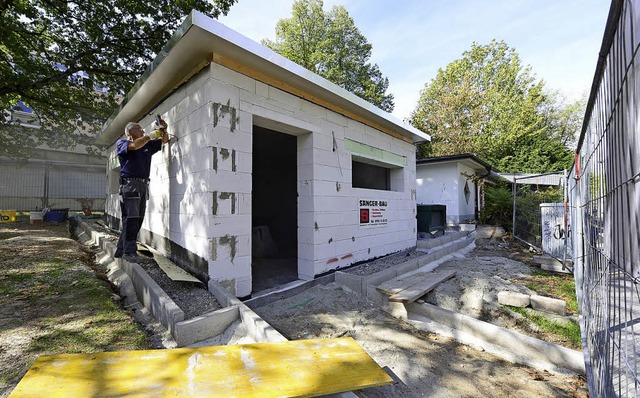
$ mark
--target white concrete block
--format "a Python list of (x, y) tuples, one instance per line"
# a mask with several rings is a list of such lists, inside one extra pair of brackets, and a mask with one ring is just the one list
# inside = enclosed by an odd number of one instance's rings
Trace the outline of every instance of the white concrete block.
[(169, 237), (171, 241), (179, 245), (185, 249), (193, 253), (206, 259), (208, 258), (209, 250), (209, 242), (208, 238), (201, 237), (197, 237), (184, 234), (179, 231), (170, 231)]
[(210, 214), (214, 216), (214, 218), (218, 216), (235, 215), (239, 214), (238, 211), (238, 193), (230, 192), (215, 191), (211, 193), (212, 198), (211, 201), (212, 205)]
[(279, 131), (296, 135), (305, 135), (309, 132), (314, 132), (319, 130), (320, 128), (317, 124), (297, 118), (289, 109), (278, 108), (274, 106), (266, 107), (272, 103), (262, 106), (247, 103), (248, 109), (242, 108), (242, 110), (249, 112), (255, 116), (273, 121), (283, 125), (284, 126), (280, 126)]
[(222, 83), (240, 88), (249, 92), (256, 92), (256, 80), (247, 76), (234, 71), (223, 66), (218, 64), (212, 63), (211, 73), (212, 71), (212, 77), (220, 83)]
[(213, 109), (211, 105), (211, 102), (207, 102), (200, 107), (196, 109), (187, 116), (188, 130), (195, 131), (213, 124), (214, 120), (213, 115)]
[(242, 215), (247, 214), (251, 214), (252, 212), (252, 194), (248, 193), (239, 193), (237, 194), (238, 198), (238, 210), (237, 214)]
[(172, 213), (181, 213), (205, 216), (210, 216), (212, 207), (212, 194), (208, 192), (199, 192), (186, 195), (171, 195), (170, 200), (169, 211)]
[(208, 101), (205, 97), (202, 88), (200, 88), (189, 94), (179, 102), (176, 106), (175, 117), (179, 118), (190, 115), (192, 113), (197, 109), (205, 106)]
[(252, 193), (252, 178), (251, 174), (245, 173), (236, 173), (224, 170), (220, 170), (215, 173), (210, 173), (210, 175), (206, 176), (208, 190), (215, 191), (242, 193)]
[(208, 227), (209, 223), (208, 219), (198, 215), (179, 213), (172, 213), (170, 216), (170, 231), (176, 231), (188, 236), (199, 237), (208, 237)]
[(302, 180), (310, 181), (314, 179), (314, 165), (312, 164), (300, 164), (298, 167), (297, 177), (299, 181)]
[[(321, 229), (322, 228), (341, 226), (345, 225), (345, 214), (342, 212), (320, 212), (315, 214), (314, 220), (318, 225)], [(308, 213), (313, 216), (314, 213)]]
[(252, 291), (252, 279), (249, 277), (243, 277), (245, 278), (240, 278), (236, 279), (236, 286), (237, 296), (240, 297), (245, 297), (250, 295)]
[(298, 238), (298, 242), (301, 244), (314, 245), (315, 243), (315, 228), (304, 228), (298, 227), (298, 232), (297, 234)]
[(226, 269), (225, 266), (232, 268), (236, 261), (241, 262), (247, 260), (242, 260), (242, 258), (238, 256), (238, 248), (239, 240), (237, 236), (227, 235), (219, 237), (214, 237), (209, 239), (210, 243), (210, 270), (213, 263), (216, 274), (209, 274), (212, 275), (229, 275), (229, 271), (235, 276), (235, 271)]
[(286, 109), (301, 109), (303, 100), (299, 97), (293, 95), (282, 90), (276, 88), (272, 86), (268, 86), (268, 98), (277, 102), (284, 105)]
[(543, 311), (550, 312), (562, 315), (565, 315), (566, 311), (566, 305), (565, 301), (557, 299), (536, 295), (531, 295), (530, 298), (531, 305), (533, 309)]
[(345, 170), (336, 166), (331, 166), (320, 164), (315, 164), (314, 169), (314, 179), (335, 181), (341, 179), (342, 175), (346, 172)]
[(315, 117), (326, 119), (328, 110), (325, 108), (309, 101), (303, 100), (301, 110)]
[(353, 140), (360, 142), (363, 142), (364, 138), (365, 125), (358, 121), (352, 119), (348, 119), (346, 128), (344, 130), (344, 137)]
[(260, 96), (265, 98), (268, 97), (268, 85), (264, 83), (257, 81), (256, 80), (255, 87), (255, 93)]
[(334, 167), (341, 167), (339, 160), (339, 152), (335, 151), (315, 148), (313, 152), (313, 158), (314, 164), (319, 165), (324, 165)]
[(313, 261), (315, 252), (315, 248), (313, 244), (305, 244), (299, 241), (298, 242), (298, 257), (299, 261), (303, 260), (308, 260)]
[(299, 258), (298, 263), (298, 278), (304, 280), (313, 280), (315, 276), (314, 264), (313, 260)]
[(315, 131), (313, 134), (313, 147), (315, 148), (327, 150), (332, 150), (333, 146), (333, 137), (330, 129), (327, 134), (324, 130), (322, 131)]
[(345, 127), (348, 126), (348, 121), (349, 119), (344, 116), (333, 111), (328, 111), (326, 120), (339, 126)]
[[(218, 104), (234, 108), (238, 111), (240, 105), (239, 101), (240, 89), (232, 85), (227, 84), (215, 79), (210, 79), (203, 87), (203, 91), (212, 104)], [(218, 115), (219, 120), (223, 119), (222, 115)], [(229, 118), (227, 116), (227, 124)]]
[(498, 304), (524, 308), (530, 306), (530, 298), (528, 294), (524, 294), (516, 292), (506, 291), (502, 291), (498, 293)]
[(230, 235), (234, 236), (247, 235), (251, 235), (251, 214), (245, 215), (224, 215), (212, 216), (209, 223), (208, 236), (221, 236)]
[(169, 172), (173, 175), (177, 175), (181, 173), (186, 174), (191, 174), (199, 172), (208, 171), (212, 170), (213, 166), (213, 161), (214, 159), (212, 149), (209, 147), (200, 147), (192, 146), (190, 151), (180, 152), (179, 150), (169, 164)]
[(250, 153), (252, 152), (252, 135), (253, 134), (236, 130), (232, 132), (229, 130), (228, 126), (222, 126), (218, 125), (206, 133), (209, 135), (209, 145), (219, 147), (234, 149), (245, 152)]
[(358, 198), (341, 196), (323, 196), (319, 193), (315, 195), (314, 204), (314, 210), (317, 212), (331, 212), (337, 209), (342, 209), (349, 210), (357, 208)]
[(213, 163), (212, 168), (214, 172), (222, 171), (226, 171), (235, 172), (237, 167), (236, 165), (237, 157), (237, 151), (231, 148), (217, 147), (212, 147), (213, 157)]
[(253, 118), (252, 114), (242, 110), (237, 110), (237, 128), (235, 132), (252, 133), (253, 125)]

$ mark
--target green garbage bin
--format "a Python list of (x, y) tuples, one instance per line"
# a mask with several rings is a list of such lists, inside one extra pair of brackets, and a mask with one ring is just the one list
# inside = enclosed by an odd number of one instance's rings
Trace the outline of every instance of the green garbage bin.
[(417, 205), (417, 222), (418, 232), (423, 232), (432, 233), (440, 230), (444, 230), (446, 226), (446, 205), (430, 204), (428, 205)]

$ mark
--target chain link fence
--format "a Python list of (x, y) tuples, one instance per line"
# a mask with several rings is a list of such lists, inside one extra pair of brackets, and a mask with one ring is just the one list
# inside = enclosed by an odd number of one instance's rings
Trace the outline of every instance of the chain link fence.
[(579, 143), (575, 163), (568, 180), (571, 225), (574, 232), (574, 244), (575, 278), (590, 394), (595, 397), (640, 397), (640, 391), (640, 121), (637, 114), (640, 104), (640, 58), (638, 52), (640, 41), (640, 0), (612, 1), (611, 8)]

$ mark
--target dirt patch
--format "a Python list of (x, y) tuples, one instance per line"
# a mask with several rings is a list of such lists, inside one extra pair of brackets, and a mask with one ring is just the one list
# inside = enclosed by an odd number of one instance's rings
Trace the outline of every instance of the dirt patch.
[(324, 338), (347, 336), (353, 337), (378, 364), (392, 374), (396, 381), (391, 385), (358, 391), (357, 395), (363, 397), (515, 397), (587, 397), (586, 382), (579, 376), (563, 376), (508, 363), (492, 355), (460, 344), (451, 339), (419, 331), (410, 325), (390, 316), (367, 299), (334, 283), (325, 285), (318, 285), (292, 297), (253, 309), (264, 319), (288, 339)]
[[(319, 285), (286, 299), (255, 308), (254, 311), (289, 339), (322, 338), (352, 336), (379, 364), (395, 376), (394, 385), (359, 391), (357, 395), (364, 397), (419, 397), (423, 396), (440, 397), (506, 397), (521, 396), (544, 397), (588, 397), (586, 381), (580, 376), (564, 376), (509, 363), (490, 354), (459, 344), (451, 339), (419, 331), (410, 325), (390, 316), (369, 300), (335, 283)], [(458, 276), (444, 283), (423, 299), (453, 311), (459, 312), (552, 342), (559, 343), (516, 314), (497, 305), (497, 292), (503, 289), (533, 294), (523, 283), (532, 272), (533, 267), (518, 260), (530, 261), (531, 255), (525, 247), (500, 239), (478, 240), (478, 247), (465, 256), (454, 258), (440, 265), (439, 269), (456, 269)], [(345, 272), (364, 276), (372, 274), (424, 254), (415, 250), (407, 250), (353, 267)]]
[[(586, 384), (582, 378), (575, 376), (562, 376), (508, 363), (494, 356), (457, 343), (450, 339), (418, 331), (410, 325), (390, 316), (368, 300), (333, 283), (326, 285), (318, 285), (297, 295), (256, 309), (257, 313), (289, 339), (294, 339), (351, 336), (383, 367), (395, 377), (395, 384), (360, 391), (356, 394), (363, 397), (480, 397), (493, 396), (498, 398), (517, 396), (548, 397), (587, 397)], [(21, 341), (21, 332), (12, 336), (13, 357), (1, 357), (3, 365), (9, 367), (11, 359), (28, 356), (27, 345)], [(403, 251), (385, 259), (379, 259), (367, 272), (390, 263), (400, 264), (415, 254)], [(45, 237), (38, 236), (25, 244), (28, 248), (51, 240), (51, 236), (68, 236), (65, 230), (66, 226), (61, 227)], [(138, 319), (148, 333), (159, 334), (161, 328), (148, 319)], [(17, 307), (6, 306), (7, 314), (22, 312), (18, 299)], [(11, 326), (18, 331), (27, 324), (26, 317)], [(70, 250), (76, 252), (84, 250), (76, 243)], [(153, 347), (172, 347), (155, 342), (149, 345)], [(225, 344), (224, 340), (216, 341), (211, 344)], [(50, 249), (42, 245), (40, 253)], [(37, 315), (26, 311), (25, 317)], [(238, 333), (229, 327), (228, 334)], [(479, 251), (479, 257), (490, 257)], [(39, 309), (30, 307), (29, 311)], [(506, 252), (507, 257), (512, 253)], [(5, 349), (4, 341), (1, 346)]]

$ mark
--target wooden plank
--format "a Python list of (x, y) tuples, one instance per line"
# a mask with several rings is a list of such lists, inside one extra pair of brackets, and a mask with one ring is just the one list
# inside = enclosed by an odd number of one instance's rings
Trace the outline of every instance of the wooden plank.
[(351, 337), (340, 338), (290, 341), (286, 342), (141, 351), (128, 351), (85, 354), (64, 354), (39, 357), (11, 394), (10, 398), (33, 397), (112, 397), (116, 396), (139, 397), (231, 397), (317, 396), (388, 384), (393, 381)]
[(390, 296), (388, 300), (391, 302), (396, 302), (407, 303), (412, 302), (429, 292), (441, 283), (455, 276), (456, 272), (455, 270), (449, 270), (431, 274), (424, 278), (418, 283), (394, 295)]
[(408, 276), (406, 275), (402, 275), (398, 277), (385, 282), (375, 288), (382, 293), (389, 295), (393, 295), (398, 293), (422, 281), (424, 277), (433, 273), (420, 272)]

